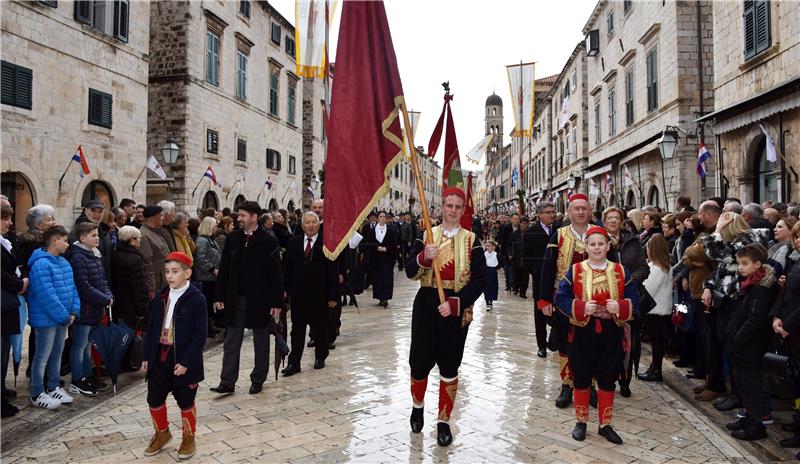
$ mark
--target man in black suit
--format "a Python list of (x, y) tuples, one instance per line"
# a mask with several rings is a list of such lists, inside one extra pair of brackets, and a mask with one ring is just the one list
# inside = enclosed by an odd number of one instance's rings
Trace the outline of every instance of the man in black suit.
[(501, 227), (497, 240), (500, 247), (500, 252), (503, 257), (503, 266), (505, 278), (505, 290), (511, 290), (513, 286), (513, 268), (510, 261), (511, 249), (510, 235), (518, 228), (519, 220), (519, 215), (515, 213), (511, 216), (511, 220), (509, 223), (503, 215), (500, 221), (506, 221)]
[(290, 239), (284, 261), (284, 284), (291, 302), (291, 350), (287, 367), (282, 371), (284, 376), (290, 376), (301, 371), (300, 363), (305, 344), (306, 326), (310, 326), (314, 336), (315, 360), (314, 369), (322, 369), (329, 352), (329, 313), (337, 308), (339, 296), (338, 271), (336, 262), (329, 260), (324, 254), (319, 218), (315, 212), (307, 212), (303, 215), (302, 226), (305, 233), (301, 236), (295, 236)]
[(279, 318), (283, 304), (283, 291), (279, 244), (276, 237), (257, 225), (261, 209), (255, 201), (245, 201), (237, 206), (237, 220), (240, 227), (228, 235), (222, 254), (215, 289), (215, 310), (225, 310), (225, 323), (226, 327), (220, 384), (210, 390), (222, 394), (232, 394), (239, 375), (240, 353), (245, 328), (252, 328), (255, 359), (255, 365), (250, 376), (251, 381), (250, 394), (260, 393), (268, 372), (269, 354), (268, 326), (270, 317)]
[[(540, 283), (540, 273), (545, 250), (555, 230), (554, 224), (555, 218), (555, 206), (548, 202), (542, 202), (537, 205), (536, 212), (539, 219), (529, 227), (523, 239), (523, 266), (532, 278), (534, 298), (537, 294)], [(541, 310), (534, 308), (535, 330), (539, 357), (545, 358), (547, 351), (547, 326), (549, 322), (549, 317), (544, 315)]]
[(526, 299), (529, 280), (529, 275), (523, 266), (523, 239), (530, 222), (528, 216), (522, 216), (519, 221), (519, 227), (511, 233), (509, 240), (511, 252), (509, 258), (513, 267), (512, 274), (514, 277), (513, 282), (514, 294), (518, 294), (522, 299)]

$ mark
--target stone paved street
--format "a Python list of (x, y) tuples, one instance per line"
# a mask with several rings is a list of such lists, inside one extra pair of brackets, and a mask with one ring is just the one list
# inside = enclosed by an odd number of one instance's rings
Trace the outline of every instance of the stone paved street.
[[(438, 372), (432, 376), (426, 400), (426, 425), (423, 434), (412, 434), (407, 423), (410, 406), (407, 357), (409, 348), (411, 304), (417, 285), (397, 273), (394, 299), (387, 310), (378, 307), (369, 292), (360, 296), (360, 313), (353, 307), (344, 308), (342, 335), (323, 370), (313, 370), (313, 355), (307, 352), (299, 375), (274, 381), (273, 372), (261, 395), (247, 395), (249, 369), (252, 362), (250, 338), (245, 341), (242, 375), (235, 395), (219, 398), (208, 389), (217, 383), (221, 360), (221, 345), (216, 344), (206, 352), (206, 378), (198, 396), (198, 455), (191, 461), (212, 463), (257, 462), (329, 463), (338, 462), (560, 462), (579, 463), (602, 462), (700, 463), (760, 462), (666, 386), (634, 382), (632, 398), (617, 398), (614, 424), (626, 443), (615, 447), (596, 435), (596, 413), (592, 409), (588, 440), (576, 443), (568, 436), (574, 424), (573, 409), (559, 410), (552, 405), (560, 383), (556, 359), (551, 353), (545, 361), (536, 357), (530, 300), (522, 300), (505, 293), (489, 314), (480, 300), (469, 334), (454, 417), (454, 444), (447, 449), (436, 446), (435, 417), (438, 394)], [(47, 420), (52, 411), (23, 411), (22, 416), (3, 423), (5, 431), (14, 430), (15, 422), (37, 417), (38, 429), (3, 437), (2, 463), (27, 462), (70, 463), (177, 462), (179, 414), (173, 399), (168, 400), (175, 439), (161, 455), (145, 459), (142, 453), (153, 430), (145, 400), (146, 386), (141, 380), (105, 402), (80, 397), (59, 423)]]

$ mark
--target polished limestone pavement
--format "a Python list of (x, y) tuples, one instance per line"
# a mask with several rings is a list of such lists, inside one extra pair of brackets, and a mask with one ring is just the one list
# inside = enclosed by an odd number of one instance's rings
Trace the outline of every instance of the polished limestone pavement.
[[(206, 463), (263, 462), (323, 463), (354, 462), (477, 462), (576, 463), (609, 462), (691, 463), (760, 462), (666, 386), (633, 381), (631, 398), (617, 398), (614, 426), (625, 442), (616, 447), (597, 435), (596, 411), (592, 409), (586, 442), (574, 442), (569, 435), (574, 425), (573, 409), (558, 410), (553, 403), (560, 387), (557, 358), (550, 352), (546, 359), (537, 358), (533, 329), (532, 302), (503, 292), (490, 313), (480, 299), (475, 308), (475, 319), (470, 328), (453, 419), (454, 444), (446, 448), (437, 446), (435, 421), (438, 401), (438, 372), (432, 372), (426, 399), (425, 426), (421, 434), (411, 434), (408, 421), (411, 406), (408, 363), (411, 305), (418, 285), (396, 272), (395, 297), (385, 310), (370, 298), (370, 290), (359, 296), (360, 313), (352, 306), (344, 307), (342, 333), (323, 370), (313, 370), (313, 349), (305, 349), (301, 373), (275, 381), (273, 371), (261, 394), (249, 395), (249, 371), (252, 366), (252, 346), (249, 336), (244, 342), (240, 380), (234, 395), (219, 397), (208, 389), (218, 383), (222, 355), (220, 343), (209, 347), (206, 353), (206, 380), (200, 387), (198, 403), (197, 455), (189, 462)], [(148, 411), (143, 376), (134, 374), (134, 382), (115, 397), (83, 398), (57, 412), (25, 409), (19, 418), (3, 421), (3, 432), (14, 431), (15, 421), (27, 420), (37, 425), (3, 438), (2, 462), (92, 463), (175, 462), (180, 441), (180, 413), (172, 397), (167, 401), (174, 439), (160, 455), (145, 458), (143, 452), (153, 431)]]

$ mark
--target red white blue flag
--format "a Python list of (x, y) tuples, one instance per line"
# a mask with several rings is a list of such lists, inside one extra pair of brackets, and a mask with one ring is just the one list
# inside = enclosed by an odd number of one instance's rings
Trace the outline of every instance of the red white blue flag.
[(79, 163), (81, 167), (82, 171), (80, 173), (81, 178), (82, 176), (90, 174), (90, 170), (88, 166), (87, 160), (82, 150), (82, 147), (79, 145), (76, 152), (72, 157), (72, 161)]
[(218, 181), (216, 176), (210, 164), (204, 174), (204, 177), (206, 177), (210, 178), (213, 183), (217, 186), (220, 187), (222, 186)]
[(605, 179), (604, 188), (606, 192), (610, 191), (613, 184), (613, 179), (609, 172), (605, 174)]
[(267, 187), (267, 189), (271, 191), (273, 184), (271, 180), (271, 177), (268, 177), (268, 178), (265, 183), (265, 184)]
[(696, 169), (697, 174), (703, 179), (706, 177), (706, 172), (705, 163), (711, 156), (710, 152), (702, 143), (699, 149), (697, 162)]

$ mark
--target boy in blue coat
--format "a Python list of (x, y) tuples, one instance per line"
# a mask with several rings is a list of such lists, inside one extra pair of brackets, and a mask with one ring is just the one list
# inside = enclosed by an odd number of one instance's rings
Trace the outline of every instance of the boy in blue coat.
[(87, 396), (95, 396), (102, 385), (91, 376), (91, 357), (89, 345), (89, 335), (91, 330), (100, 324), (105, 315), (105, 308), (113, 304), (113, 296), (109, 287), (99, 250), (100, 238), (97, 224), (85, 222), (77, 225), (74, 231), (79, 239), (70, 246), (65, 255), (72, 267), (76, 286), (81, 302), (80, 316), (74, 326), (72, 334), (73, 339), (70, 355), (70, 364), (72, 371), (72, 380), (69, 391)]
[[(63, 226), (54, 226), (43, 233), (44, 248), (35, 250), (28, 262), (30, 273), (30, 287), (28, 292), (29, 324), (35, 329), (35, 342), (36, 350), (33, 358), (31, 372), (31, 401), (34, 406), (53, 410), (62, 404), (69, 404), (74, 400), (60, 385), (60, 363), (64, 345), (66, 328), (77, 319), (80, 309), (80, 303), (70, 264), (61, 256), (68, 248), (68, 233)], [(45, 371), (47, 375), (47, 392), (44, 383)]]
[(159, 453), (172, 437), (167, 416), (166, 399), (170, 391), (181, 410), (183, 434), (181, 444), (178, 450), (178, 458), (182, 460), (191, 458), (195, 453), (196, 412), (195, 401), (198, 384), (204, 380), (203, 349), (207, 335), (207, 318), (206, 301), (201, 291), (189, 283), (192, 273), (192, 258), (181, 252), (172, 252), (165, 259), (165, 276), (169, 286), (162, 289), (150, 303), (148, 326), (144, 342), (142, 370), (147, 371), (148, 392), (147, 399), (155, 429), (155, 433), (144, 454), (150, 456)]

